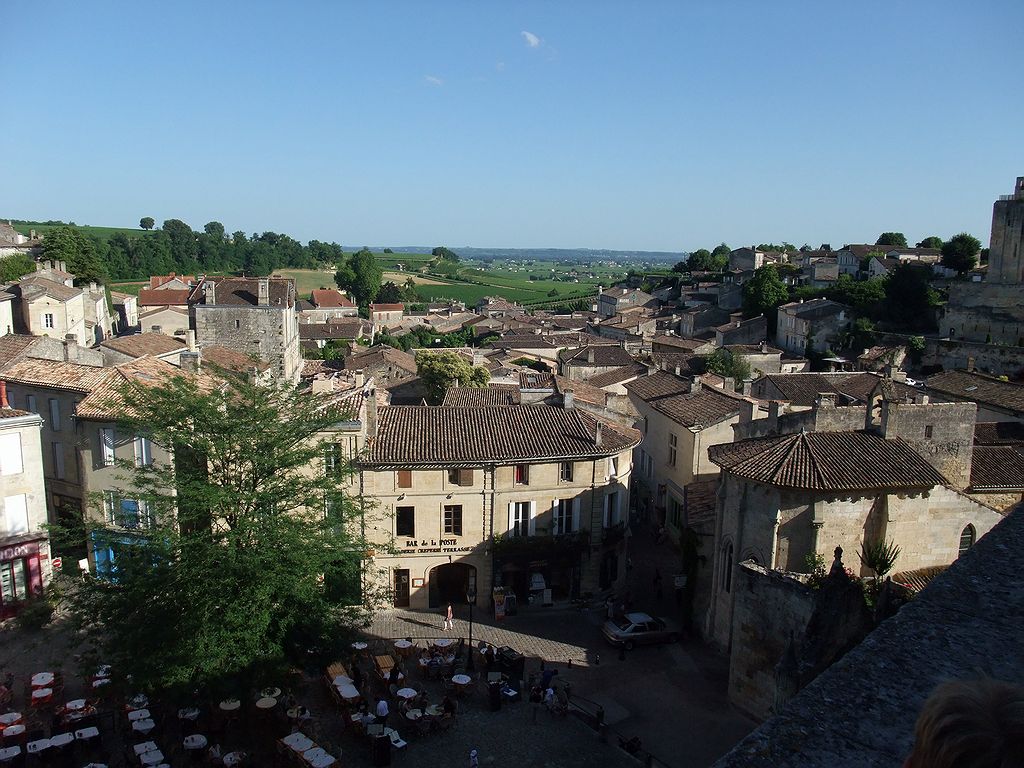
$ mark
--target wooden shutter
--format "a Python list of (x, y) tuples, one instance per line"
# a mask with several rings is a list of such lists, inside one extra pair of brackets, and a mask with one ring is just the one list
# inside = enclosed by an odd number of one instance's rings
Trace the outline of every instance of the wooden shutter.
[(560, 533), (558, 529), (558, 509), (559, 499), (553, 499), (551, 505), (551, 513), (550, 534), (553, 535)]
[(529, 519), (527, 529), (529, 536), (535, 536), (536, 510), (536, 502), (531, 500), (528, 504), (528, 515)]
[(21, 474), (24, 469), (23, 465), (21, 435), (17, 432), (10, 432), (0, 436), (0, 474), (5, 476)]
[(578, 496), (572, 499), (572, 532), (579, 532), (580, 500)]
[(474, 481), (474, 471), (471, 469), (459, 469), (459, 486), (472, 486)]
[(412, 470), (398, 470), (397, 475), (397, 484), (399, 488), (412, 488)]
[(515, 529), (515, 502), (510, 502), (508, 506), (508, 511), (507, 532), (512, 533)]
[(115, 463), (114, 428), (100, 428), (100, 440), (101, 462), (102, 466), (109, 466)]

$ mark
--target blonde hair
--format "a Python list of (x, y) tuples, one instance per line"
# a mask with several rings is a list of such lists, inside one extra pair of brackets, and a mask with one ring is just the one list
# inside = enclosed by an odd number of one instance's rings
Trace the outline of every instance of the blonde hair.
[(905, 764), (905, 768), (1024, 768), (1024, 687), (987, 678), (975, 680), (955, 681), (939, 685), (923, 706), (916, 724), (914, 749)]

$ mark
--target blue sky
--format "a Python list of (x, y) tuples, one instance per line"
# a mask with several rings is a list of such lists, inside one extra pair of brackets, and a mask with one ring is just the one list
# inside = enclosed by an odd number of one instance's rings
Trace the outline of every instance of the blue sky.
[(988, 241), (992, 201), (1024, 173), (1024, 101), (1019, 81), (1024, 8), (1023, 2), (774, 2), (727, 0), (704, 2), (263, 2), (87, 3), (5, 0), (0, 65), (7, 112), (0, 133), (5, 172), (0, 187), (0, 216), (131, 226), (142, 216), (183, 219), (197, 228), (214, 218), (231, 230), (271, 230), (348, 244), (619, 248), (680, 251), (717, 244), (859, 242), (895, 228), (913, 240), (967, 230)]

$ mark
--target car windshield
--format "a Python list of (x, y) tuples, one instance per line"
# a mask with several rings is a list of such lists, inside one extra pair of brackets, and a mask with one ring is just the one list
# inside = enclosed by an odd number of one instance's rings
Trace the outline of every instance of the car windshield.
[(624, 618), (618, 618), (612, 619), (612, 622), (619, 630), (624, 631), (628, 630), (633, 624), (628, 619)]

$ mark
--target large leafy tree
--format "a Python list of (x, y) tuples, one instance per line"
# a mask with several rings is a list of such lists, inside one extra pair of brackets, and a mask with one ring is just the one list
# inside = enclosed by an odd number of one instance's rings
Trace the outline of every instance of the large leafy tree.
[(0, 259), (0, 281), (5, 282), (14, 281), (35, 271), (35, 262), (29, 257), (23, 254), (17, 253)]
[(349, 292), (355, 299), (357, 304), (365, 306), (374, 301), (381, 288), (381, 283), (383, 272), (374, 255), (368, 248), (363, 248), (352, 255), (347, 262), (339, 267), (335, 275), (335, 280), (338, 287)]
[(720, 272), (724, 270), (728, 264), (728, 253), (723, 254), (721, 253), (714, 254), (706, 249), (699, 249), (691, 253), (686, 263), (687, 267), (690, 271)]
[(928, 285), (932, 270), (928, 267), (915, 264), (902, 264), (892, 271), (885, 281), (885, 318), (900, 328), (914, 330), (932, 330), (935, 325), (935, 310), (939, 302), (939, 295)]
[(73, 226), (62, 226), (48, 233), (43, 241), (44, 258), (64, 261), (69, 272), (73, 273), (79, 282), (103, 282), (106, 277), (106, 269), (97, 252), (97, 242)]
[[(219, 378), (178, 376), (127, 387), (110, 398), (109, 407), (120, 414), (116, 433), (148, 436), (156, 445), (173, 448), (174, 462), (140, 467), (125, 463), (108, 512), (91, 517), (104, 523), (87, 523), (89, 537), (117, 552), (110, 578), (90, 578), (67, 589), (70, 607), (104, 658), (141, 688), (237, 686), (250, 683), (289, 658), (303, 658), (317, 648), (329, 654), (330, 638), (340, 639), (360, 609), (338, 607), (338, 597), (346, 594), (348, 605), (359, 603), (360, 559), (366, 548), (351, 524), (361, 505), (345, 494), (348, 463), (331, 438), (332, 426), (351, 417), (349, 409), (284, 385), (260, 386), (230, 375)], [(138, 499), (144, 514), (117, 521), (125, 508), (116, 499)]]
[(436, 257), (442, 260), (457, 262), (459, 261), (459, 257), (455, 252), (444, 246), (440, 246), (433, 248), (431, 252), (432, 256)]
[(876, 245), (894, 248), (908, 248), (908, 243), (906, 237), (902, 232), (883, 232), (876, 241)]
[(921, 248), (930, 248), (941, 249), (944, 243), (941, 237), (935, 236), (929, 236), (918, 242), (916, 247)]
[(152, 230), (155, 225), (155, 221), (153, 217), (147, 217), (149, 216), (140, 218), (140, 228), (147, 230)]
[(376, 297), (376, 301), (380, 303), (402, 303), (405, 298), (403, 291), (398, 285), (391, 281), (382, 284), (380, 289)]
[(788, 300), (788, 289), (779, 276), (778, 271), (774, 264), (766, 264), (755, 271), (754, 275), (743, 287), (743, 306), (745, 314), (750, 318), (762, 314), (766, 316), (769, 332), (773, 332), (777, 321), (774, 309)]
[(428, 400), (435, 405), (442, 401), (447, 390), (458, 382), (458, 386), (482, 388), (488, 385), (490, 374), (486, 368), (471, 365), (467, 360), (457, 353), (447, 352), (422, 352), (417, 355), (417, 374), (423, 381), (428, 393)]
[(979, 253), (982, 245), (978, 239), (966, 232), (960, 232), (942, 245), (942, 265), (952, 269), (962, 274), (974, 268), (977, 263)]
[(738, 384), (751, 377), (752, 371), (751, 365), (745, 358), (735, 355), (729, 350), (720, 348), (705, 358), (706, 368), (709, 372), (725, 377), (731, 377)]

